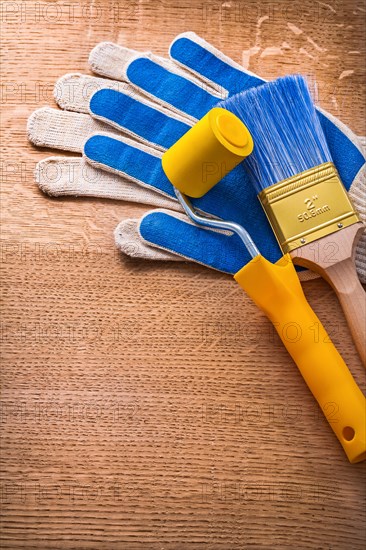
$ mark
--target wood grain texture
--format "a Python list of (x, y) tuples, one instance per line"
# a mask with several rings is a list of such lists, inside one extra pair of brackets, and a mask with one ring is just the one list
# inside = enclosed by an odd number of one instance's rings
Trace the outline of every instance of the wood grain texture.
[[(360, 134), (364, 133), (365, 95), (364, 83), (365, 3), (353, 0), (318, 2), (266, 2), (171, 0), (52, 2), (30, 1), (2, 3), (3, 43), (2, 138), (2, 267), (3, 271), (1, 500), (2, 504), (1, 548), (24, 549), (233, 549), (302, 548), (362, 549), (365, 543), (365, 463), (350, 467), (337, 441), (268, 322), (229, 277), (192, 265), (151, 264), (120, 257), (113, 246), (113, 230), (122, 217), (142, 214), (142, 207), (103, 200), (51, 199), (42, 195), (33, 181), (35, 163), (51, 153), (28, 145), (24, 126), (32, 109), (52, 103), (53, 82), (65, 72), (87, 71), (88, 52), (98, 41), (109, 40), (138, 49), (152, 49), (163, 56), (175, 34), (191, 29), (252, 70), (268, 78), (296, 71), (318, 78), (320, 103)], [(360, 385), (365, 390), (364, 373), (336, 297), (325, 281), (317, 280), (305, 284), (306, 295), (332, 337)]]

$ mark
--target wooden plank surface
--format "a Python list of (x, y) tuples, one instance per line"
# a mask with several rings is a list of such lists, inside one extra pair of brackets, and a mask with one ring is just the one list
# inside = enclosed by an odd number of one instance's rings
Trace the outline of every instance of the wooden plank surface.
[[(37, 150), (27, 143), (25, 127), (28, 115), (36, 108), (52, 102), (53, 81), (66, 72), (87, 71), (88, 51), (102, 39), (164, 55), (175, 34), (191, 29), (253, 71), (268, 78), (297, 71), (318, 79), (320, 104), (347, 123), (357, 134), (365, 134), (365, 22), (365, 3), (353, 0), (284, 2), (169, 0), (54, 2), (28, 1), (2, 3), (3, 48), (2, 129), (2, 267), (3, 271), (1, 500), (2, 514), (1, 547), (23, 549), (176, 549), (297, 548), (362, 549), (365, 543), (365, 464), (350, 465), (288, 356), (265, 319), (229, 277), (189, 264), (148, 263), (121, 257), (113, 247), (113, 230), (122, 217), (140, 215), (144, 207), (95, 199), (53, 199), (43, 196), (34, 183), (33, 172), (36, 162), (52, 153), (48, 150)], [(317, 280), (305, 284), (306, 295), (332, 336), (361, 387), (365, 390), (365, 377), (336, 298), (325, 282)]]

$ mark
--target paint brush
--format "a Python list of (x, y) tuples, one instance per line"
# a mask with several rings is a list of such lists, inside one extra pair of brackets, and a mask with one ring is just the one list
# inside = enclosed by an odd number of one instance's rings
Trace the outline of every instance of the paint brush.
[(366, 296), (357, 274), (354, 259), (356, 245), (364, 230), (364, 226), (351, 202), (332, 161), (331, 154), (305, 79), (299, 75), (290, 75), (238, 94), (220, 103), (219, 106), (231, 111), (243, 121), (251, 133), (255, 144), (253, 153), (243, 161), (280, 246), (284, 254), (289, 253), (295, 264), (308, 268), (322, 276), (334, 288), (343, 309), (354, 341), (362, 361), (366, 364)]

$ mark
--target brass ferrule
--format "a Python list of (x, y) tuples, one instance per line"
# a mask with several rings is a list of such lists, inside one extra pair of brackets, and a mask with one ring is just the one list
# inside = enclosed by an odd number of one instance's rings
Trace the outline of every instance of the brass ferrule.
[(258, 196), (284, 254), (295, 249), (360, 221), (360, 220), (340, 179), (337, 171), (333, 163), (327, 162), (303, 172), (262, 190)]

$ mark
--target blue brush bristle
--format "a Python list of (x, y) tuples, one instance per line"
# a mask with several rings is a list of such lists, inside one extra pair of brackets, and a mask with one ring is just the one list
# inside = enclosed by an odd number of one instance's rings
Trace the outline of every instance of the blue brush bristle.
[(330, 152), (311, 97), (305, 78), (299, 75), (290, 75), (238, 94), (222, 102), (218, 105), (232, 112), (240, 118), (248, 128), (252, 135), (254, 142), (254, 149), (252, 154), (244, 160), (244, 165), (248, 172), (257, 192), (278, 182), (311, 168), (332, 160)]

